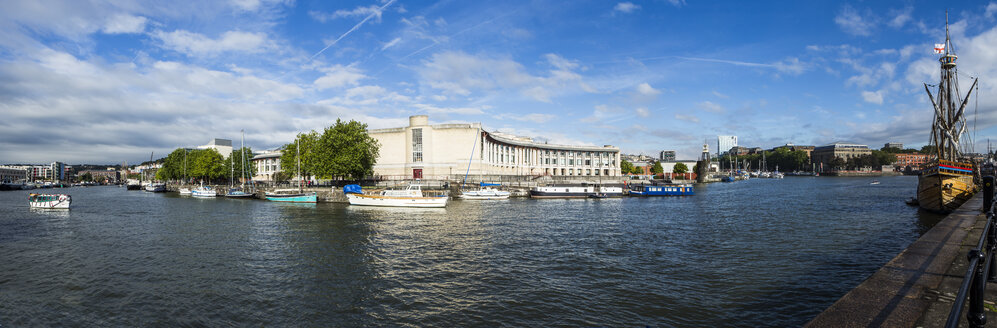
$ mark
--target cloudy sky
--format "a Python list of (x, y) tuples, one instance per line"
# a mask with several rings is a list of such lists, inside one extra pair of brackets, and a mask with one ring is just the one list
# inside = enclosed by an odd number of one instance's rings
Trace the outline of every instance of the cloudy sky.
[(950, 11), (951, 33), (960, 62), (961, 85), (965, 94), (973, 77), (981, 77), (979, 97), (971, 102), (978, 151), (997, 135), (997, 2), (969, 1), (781, 1), (761, 5), (751, 1), (405, 1), (279, 1), (259, 0), (201, 1), (1, 1), (0, 10), (0, 163), (134, 163), (179, 147), (203, 145), (213, 138), (229, 138), (238, 146), (241, 129), (246, 131), (246, 144), (258, 150), (277, 147), (291, 140), (296, 133), (330, 126), (337, 118), (359, 120), (374, 128), (405, 126), (409, 115), (427, 114), (432, 122), (482, 122), (487, 129), (540, 138), (560, 144), (617, 145), (626, 153), (656, 154), (658, 150), (677, 150), (682, 158), (695, 158), (705, 140), (715, 147), (717, 134), (738, 135), (740, 145), (767, 148), (787, 143), (817, 145), (844, 140), (879, 146), (891, 140), (918, 147), (927, 143), (932, 111), (922, 83), (938, 83), (938, 64), (932, 46), (944, 41), (945, 9)]

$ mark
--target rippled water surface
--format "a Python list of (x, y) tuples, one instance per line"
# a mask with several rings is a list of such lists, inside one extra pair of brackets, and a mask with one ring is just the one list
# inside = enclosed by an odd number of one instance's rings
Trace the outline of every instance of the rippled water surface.
[(883, 183), (870, 186), (871, 178), (788, 177), (783, 180), (758, 179), (734, 183), (699, 185), (693, 197), (555, 200), (453, 201), (447, 209), (358, 208), (340, 204), (282, 204), (256, 200), (200, 199), (106, 187), (55, 189), (40, 192), (71, 192), (74, 202), (71, 212), (35, 212), (27, 209), (27, 191), (0, 192), (0, 326), (147, 326), (151, 325), (268, 326), (675, 326), (774, 327), (801, 326), (879, 268), (940, 219), (903, 204), (914, 192), (916, 177), (877, 178)]

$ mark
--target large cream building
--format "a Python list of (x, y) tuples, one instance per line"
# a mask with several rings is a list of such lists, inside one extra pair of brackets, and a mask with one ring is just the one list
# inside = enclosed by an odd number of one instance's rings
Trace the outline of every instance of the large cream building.
[(620, 149), (609, 145), (603, 147), (558, 145), (535, 142), (531, 139), (483, 130), (480, 123), (428, 125), (428, 115), (410, 116), (408, 127), (369, 130), (368, 133), (380, 143), (380, 151), (374, 170), (376, 175), (391, 179), (438, 179), (454, 175), (491, 175), (610, 176), (619, 176)]

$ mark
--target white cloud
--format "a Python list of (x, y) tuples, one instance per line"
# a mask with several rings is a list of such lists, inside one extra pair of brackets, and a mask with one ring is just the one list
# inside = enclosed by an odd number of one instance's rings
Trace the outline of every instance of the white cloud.
[(147, 22), (147, 18), (140, 16), (134, 16), (126, 14), (118, 14), (110, 17), (102, 30), (104, 33), (113, 34), (140, 33), (144, 31)]
[(722, 99), (727, 99), (730, 97), (726, 95), (719, 92), (713, 89), (712, 94), (715, 96)]
[(724, 113), (726, 109), (722, 106), (709, 101), (702, 101), (704, 102), (697, 103), (697, 107), (705, 111), (715, 113)]
[(699, 123), (700, 119), (697, 117), (693, 115), (688, 115), (680, 114), (676, 113), (674, 117), (679, 120), (681, 120), (694, 123)]
[(233, 6), (242, 10), (247, 11), (254, 11), (259, 8), (261, 4), (260, 0), (230, 0)]
[(651, 115), (650, 111), (646, 108), (644, 107), (640, 107), (635, 109), (637, 116), (644, 118), (650, 117)]
[(625, 13), (632, 13), (632, 12), (641, 8), (641, 6), (633, 4), (634, 3), (628, 2), (620, 2), (622, 3), (618, 3), (614, 8), (614, 11), (617, 11)]
[(685, 1), (686, 0), (668, 0), (668, 2), (674, 6), (679, 7), (680, 7), (686, 4)]
[(193, 56), (213, 56), (225, 52), (244, 52), (251, 53), (260, 52), (272, 46), (264, 33), (256, 32), (228, 31), (224, 33), (216, 40), (201, 34), (182, 30), (177, 30), (172, 32), (155, 31), (152, 36), (162, 41), (162, 47)]
[(479, 107), (438, 107), (433, 105), (425, 104), (413, 104), (413, 108), (414, 107), (420, 110), (425, 111), (431, 114), (450, 114), (473, 115), (484, 114), (483, 108)]
[(641, 94), (641, 95), (650, 96), (655, 96), (660, 94), (662, 92), (659, 90), (655, 89), (645, 82), (637, 86), (637, 92)]
[(867, 91), (863, 91), (861, 94), (865, 101), (871, 103), (881, 105), (883, 104), (883, 94), (882, 90), (873, 92)]
[(341, 87), (347, 85), (357, 85), (360, 81), (366, 77), (360, 69), (350, 66), (335, 65), (321, 70), (327, 73), (313, 82), (313, 84), (317, 89), (321, 90)]
[(350, 10), (338, 10), (331, 14), (314, 11), (309, 11), (308, 14), (316, 20), (324, 23), (328, 21), (340, 18), (357, 17), (357, 18), (362, 17), (373, 16), (376, 22), (380, 22), (383, 12), (383, 8), (376, 5), (371, 5), (366, 7), (360, 6)]
[(986, 7), (984, 16), (987, 18), (993, 18), (995, 13), (997, 13), (997, 3), (993, 2), (990, 2)]
[(552, 120), (556, 118), (557, 116), (551, 114), (531, 113), (523, 115), (517, 114), (504, 113), (502, 114), (493, 116), (494, 118), (502, 120), (511, 120), (541, 124)]
[(394, 46), (398, 44), (402, 39), (400, 38), (395, 38), (390, 41), (384, 44), (381, 48), (381, 50), (385, 50)]
[(580, 75), (571, 70), (581, 65), (551, 53), (544, 56), (555, 69), (550, 71), (548, 76), (534, 76), (527, 72), (524, 66), (510, 59), (471, 55), (461, 52), (443, 52), (435, 54), (417, 70), (422, 83), (451, 95), (469, 96), (476, 91), (488, 93), (514, 92), (533, 100), (544, 102), (551, 102), (553, 97), (571, 90), (587, 90)]
[(914, 7), (908, 6), (903, 9), (896, 11), (891, 11), (895, 14), (893, 18), (889, 21), (888, 25), (895, 28), (900, 28), (904, 26), (908, 22), (912, 19), (911, 15)]
[(836, 16), (834, 20), (837, 25), (845, 32), (854, 35), (863, 36), (867, 36), (871, 35), (872, 31), (876, 24), (874, 19), (869, 15), (864, 16), (849, 5), (845, 5), (841, 13)]

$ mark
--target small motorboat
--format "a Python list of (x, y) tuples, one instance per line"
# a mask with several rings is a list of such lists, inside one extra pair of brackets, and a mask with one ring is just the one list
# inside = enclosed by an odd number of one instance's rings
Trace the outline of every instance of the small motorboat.
[(180, 195), (192, 195), (192, 193), (191, 189), (187, 188), (179, 188), (178, 191)]
[(225, 197), (232, 198), (251, 198), (255, 195), (251, 193), (248, 193), (238, 188), (231, 188), (225, 195)]
[(607, 194), (603, 193), (596, 193), (588, 196), (590, 198), (594, 198), (598, 199), (605, 198), (609, 198), (609, 196)]
[(33, 209), (39, 208), (40, 209), (69, 209), (72, 199), (70, 195), (66, 194), (33, 194), (29, 194), (29, 206)]
[(877, 185), (881, 183), (877, 180), (872, 180), (874, 181), (870, 182), (870, 185)]
[(201, 186), (191, 191), (193, 197), (217, 197), (217, 195), (216, 191), (212, 188), (208, 186)]

